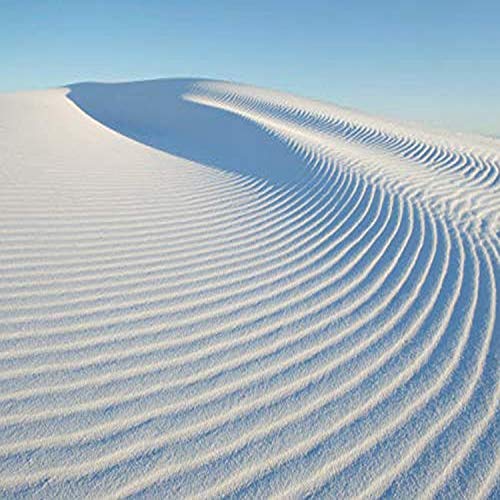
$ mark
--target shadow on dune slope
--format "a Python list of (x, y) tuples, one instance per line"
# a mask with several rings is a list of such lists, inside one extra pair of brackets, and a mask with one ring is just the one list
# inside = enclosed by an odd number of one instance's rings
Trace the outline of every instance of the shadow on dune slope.
[(82, 83), (69, 85), (68, 98), (89, 115), (106, 126), (139, 142), (181, 157), (230, 172), (265, 179), (277, 186), (296, 184), (308, 173), (303, 160), (278, 139), (271, 136), (258, 125), (236, 114), (185, 100), (182, 96), (191, 91), (194, 84), (200, 81), (191, 79), (163, 79), (158, 80), (111, 84), (101, 83)]

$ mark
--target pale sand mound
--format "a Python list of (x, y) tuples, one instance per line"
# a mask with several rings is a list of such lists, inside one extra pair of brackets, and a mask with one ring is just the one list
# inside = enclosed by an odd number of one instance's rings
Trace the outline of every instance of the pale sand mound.
[(498, 403), (499, 399), (497, 293), (499, 276), (500, 142), (486, 138), (424, 131), (311, 100), (237, 84), (199, 80), (162, 80), (124, 84), (77, 84), (61, 90), (0, 95), (0, 487), (4, 496), (54, 497), (107, 496), (302, 496), (313, 494), (335, 498), (368, 495), (466, 497), (499, 495)]

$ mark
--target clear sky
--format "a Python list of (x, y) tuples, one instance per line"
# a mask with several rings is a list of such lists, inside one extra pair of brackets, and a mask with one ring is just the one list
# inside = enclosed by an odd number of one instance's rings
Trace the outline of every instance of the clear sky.
[(500, 136), (500, 0), (285, 0), (191, 0), (81, 0), (0, 0), (0, 91), (41, 88), (82, 81), (111, 81), (183, 76), (198, 76), (233, 80), (286, 90), (379, 114), (424, 122), (436, 126)]

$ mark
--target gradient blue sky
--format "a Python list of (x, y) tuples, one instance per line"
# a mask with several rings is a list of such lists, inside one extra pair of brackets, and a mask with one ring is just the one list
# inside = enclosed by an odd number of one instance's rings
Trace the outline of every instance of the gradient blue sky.
[(42, 88), (81, 81), (111, 81), (183, 76), (199, 76), (233, 80), (286, 90), (379, 114), (424, 122), (436, 126), (500, 136), (500, 0), (433, 0), (339, 1), (333, 0), (175, 1), (104, 0), (100, 1), (0, 0), (0, 91)]

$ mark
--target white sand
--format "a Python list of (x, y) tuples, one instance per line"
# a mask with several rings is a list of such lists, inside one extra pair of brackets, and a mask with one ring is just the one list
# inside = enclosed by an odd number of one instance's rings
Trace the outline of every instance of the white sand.
[(298, 497), (313, 493), (325, 497), (371, 496), (468, 498), (499, 494), (499, 340), (497, 287), (499, 278), (500, 142), (493, 139), (418, 129), (327, 104), (249, 86), (202, 80), (160, 80), (125, 84), (79, 84), (64, 89), (0, 95), (0, 488), (3, 496), (62, 497), (143, 495), (209, 498), (226, 495)]

